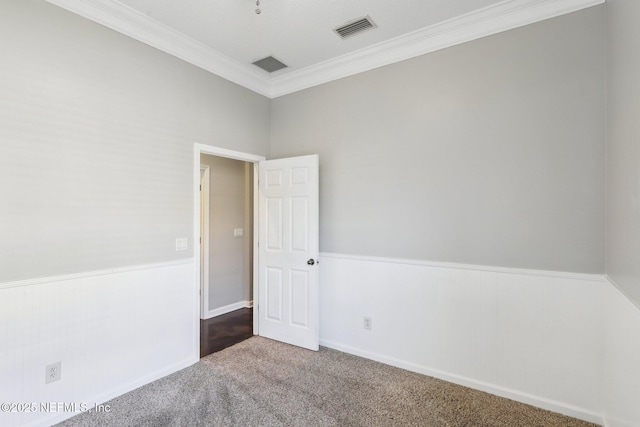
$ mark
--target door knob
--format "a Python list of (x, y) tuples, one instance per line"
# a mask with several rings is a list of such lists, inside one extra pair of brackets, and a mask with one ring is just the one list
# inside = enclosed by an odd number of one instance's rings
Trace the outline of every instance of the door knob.
[(312, 266), (313, 265), (315, 264), (315, 260), (313, 259), (309, 259), (307, 262), (307, 264)]

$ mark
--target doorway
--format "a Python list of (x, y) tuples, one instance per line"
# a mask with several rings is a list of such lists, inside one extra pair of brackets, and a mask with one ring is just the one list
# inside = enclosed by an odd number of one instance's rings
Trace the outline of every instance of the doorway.
[[(194, 243), (200, 240), (200, 156), (204, 154), (247, 162), (253, 173), (252, 254), (252, 297), (256, 304), (253, 310), (253, 335), (258, 335), (312, 350), (319, 350), (319, 240), (319, 158), (317, 154), (287, 158), (268, 160), (261, 156), (195, 143), (193, 176), (194, 188)], [(200, 334), (200, 286), (198, 278), (200, 270), (200, 245), (194, 244), (195, 271), (194, 316), (194, 355), (199, 354)]]
[[(203, 144), (194, 143), (193, 174), (194, 190), (193, 199), (194, 205), (193, 209), (194, 217), (194, 242), (199, 242), (201, 235), (200, 218), (201, 214), (200, 197), (200, 184), (201, 180), (200, 159), (202, 154), (243, 161), (253, 167), (253, 179), (252, 188), (257, 189), (258, 163), (265, 160), (265, 157)], [(253, 220), (252, 235), (252, 263), (253, 297), (257, 300), (259, 293), (257, 275), (256, 276), (258, 256), (257, 251), (258, 227), (255, 209), (257, 205), (257, 191), (253, 191), (253, 201), (254, 211), (252, 215)], [(193, 330), (194, 356), (200, 356), (200, 341), (202, 294), (202, 289), (198, 280), (198, 290), (194, 295), (194, 319)], [(257, 305), (252, 310), (253, 317), (252, 321), (253, 325), (252, 330), (253, 335), (259, 335), (259, 311)], [(196, 264), (195, 277), (199, 277), (201, 267), (200, 258), (200, 244), (194, 244), (194, 257)]]
[(206, 154), (200, 154), (200, 287), (200, 358), (253, 336), (253, 164), (245, 161)]

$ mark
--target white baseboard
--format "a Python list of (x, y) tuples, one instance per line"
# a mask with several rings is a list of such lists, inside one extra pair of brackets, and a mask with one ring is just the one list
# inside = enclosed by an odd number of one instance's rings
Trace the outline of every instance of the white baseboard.
[[(0, 425), (9, 427), (50, 425), (76, 415), (86, 406), (90, 408), (195, 363), (199, 358), (199, 297), (193, 260), (128, 267), (9, 283), (0, 289), (0, 312), (12, 321), (0, 323), (0, 377), (8, 379), (0, 389), (0, 402), (52, 402), (75, 405), (70, 411), (21, 413), (0, 413)], [(59, 382), (45, 386), (42, 376), (42, 368), (53, 361), (61, 361), (64, 374)], [(65, 325), (65, 333), (50, 335), (47, 327), (52, 322)], [(150, 336), (148, 331), (156, 328), (166, 331), (160, 336)], [(158, 309), (164, 314), (158, 317)]]
[(253, 301), (242, 301), (214, 309), (209, 310), (205, 315), (204, 319), (208, 319), (229, 313), (230, 312), (243, 308), (253, 308)]
[[(325, 346), (525, 403), (598, 424), (603, 422), (601, 399), (602, 369), (602, 305), (605, 283), (602, 275), (518, 269), (323, 253), (321, 257), (321, 278), (320, 309), (320, 343)], [(373, 327), (370, 331), (363, 328), (363, 317), (372, 318)]]
[[(178, 371), (186, 368), (198, 362), (200, 358), (189, 358), (174, 365), (165, 368), (131, 382), (123, 385), (90, 398), (83, 400), (92, 408), (94, 403), (99, 405), (138, 388), (169, 375)], [(58, 413), (48, 418), (41, 419), (26, 425), (30, 427), (47, 427), (61, 422), (74, 416), (79, 415), (78, 413)]]
[(478, 390), (509, 399), (593, 423), (603, 424), (602, 414), (541, 397), (532, 395), (496, 385), (476, 380), (455, 374), (442, 371), (359, 349), (327, 340), (319, 340), (322, 346), (386, 364), (392, 366), (432, 377)]

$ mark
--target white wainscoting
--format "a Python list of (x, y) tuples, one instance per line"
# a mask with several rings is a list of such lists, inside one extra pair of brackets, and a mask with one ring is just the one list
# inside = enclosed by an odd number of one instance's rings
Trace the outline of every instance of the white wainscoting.
[[(342, 255), (323, 253), (321, 257), (320, 318), (320, 337), (322, 345), (481, 390), (592, 422), (602, 423), (603, 329), (602, 325), (604, 281), (603, 276), (525, 270)], [(372, 330), (363, 329), (363, 316), (372, 317)]]
[[(176, 262), (2, 284), (0, 290), (0, 402), (30, 403), (53, 402), (87, 404), (91, 407), (197, 362), (199, 358), (199, 299), (193, 259)], [(70, 417), (75, 413), (50, 413), (39, 411), (32, 413), (0, 413), (0, 426), (49, 425)], [(61, 381), (45, 384), (45, 365), (61, 360)]]
[(204, 319), (208, 319), (229, 313), (236, 310), (243, 308), (253, 308), (253, 301), (241, 301), (236, 303), (231, 304), (221, 307), (209, 310), (208, 310)]
[(605, 298), (605, 336), (604, 347), (605, 351), (604, 366), (604, 411), (605, 425), (609, 427), (635, 427), (640, 426), (640, 308), (633, 303), (609, 278)]
[[(611, 427), (640, 426), (640, 319), (640, 310), (613, 284), (598, 276), (339, 255), (321, 254), (321, 341), (323, 345), (598, 423)], [(193, 260), (0, 284), (0, 402), (101, 403), (198, 361), (199, 300)], [(0, 413), (0, 426), (49, 425), (74, 415), (67, 413), (37, 413)], [(44, 365), (62, 361), (62, 380), (46, 385), (44, 381)], [(372, 317), (372, 331), (363, 330), (363, 315)]]

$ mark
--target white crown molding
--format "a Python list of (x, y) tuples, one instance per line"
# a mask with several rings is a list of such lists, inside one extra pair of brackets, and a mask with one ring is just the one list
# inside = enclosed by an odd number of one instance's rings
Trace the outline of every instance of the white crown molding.
[(46, 0), (49, 2), (163, 51), (267, 97), (274, 98), (383, 66), (536, 22), (555, 17), (604, 3), (606, 0), (507, 0), (496, 4), (364, 49), (270, 79), (255, 72), (247, 65), (239, 63), (201, 43), (186, 36), (115, 0)]
[(413, 32), (349, 54), (345, 55), (272, 79), (271, 97), (274, 98), (404, 60), (512, 29), (604, 3), (606, 0), (507, 0), (502, 2)]
[(45, 0), (49, 2), (158, 49), (228, 80), (265, 96), (270, 96), (270, 83), (269, 79), (258, 74), (246, 65), (240, 63), (181, 33), (115, 0)]

